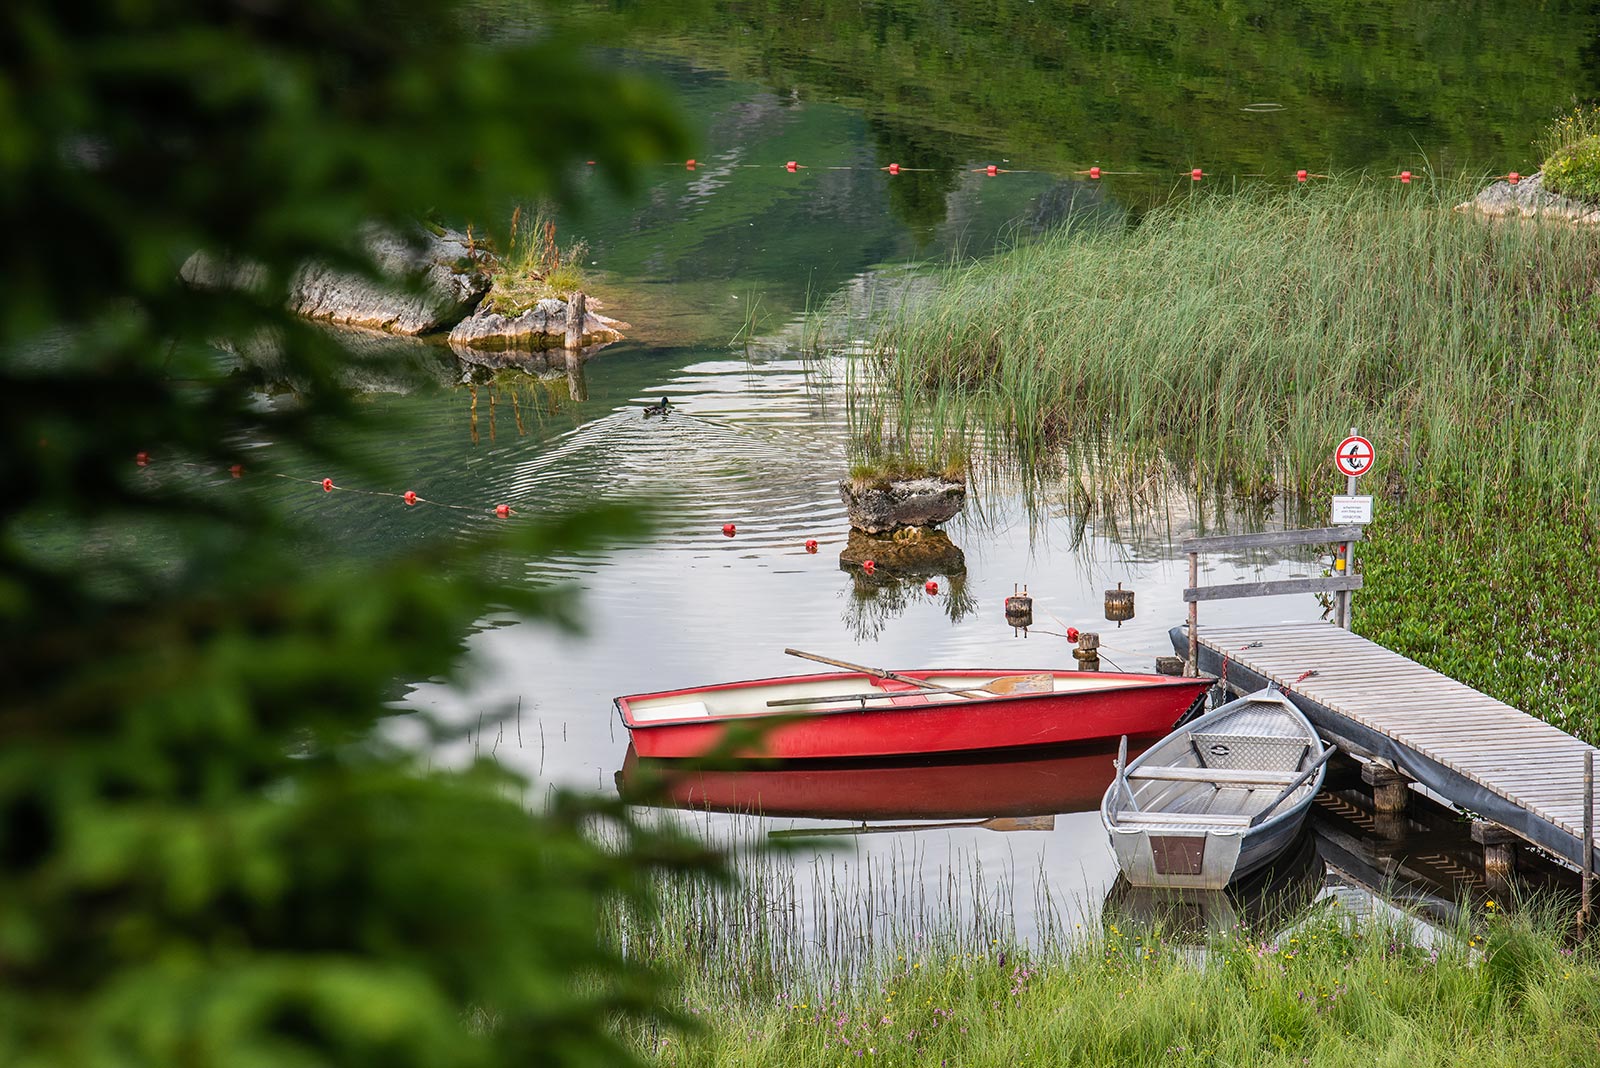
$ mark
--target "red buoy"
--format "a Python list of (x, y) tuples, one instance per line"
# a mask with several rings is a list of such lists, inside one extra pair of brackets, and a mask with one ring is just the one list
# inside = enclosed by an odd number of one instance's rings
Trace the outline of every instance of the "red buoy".
[(730, 538), (734, 537), (737, 531), (736, 525), (732, 523), (727, 523), (722, 528), (722, 532), (725, 536)]
[(1508, 174), (1508, 180), (1511, 185), (1517, 185), (1522, 177), (1518, 172), (1513, 171)]
[(985, 167), (985, 172), (989, 177), (997, 176), (998, 172), (998, 166), (992, 164)]
[(934, 580), (929, 579), (925, 584), (925, 591), (931, 595), (936, 595), (939, 591), (938, 583)]
[(1407, 170), (1400, 173), (1399, 178), (1403, 184), (1410, 184), (1412, 180), (1412, 172)]
[(1191, 180), (1197, 182), (1201, 180), (1204, 176), (1204, 173), (1201, 168), (1193, 168), (1190, 173)]
[(1092, 180), (1098, 180), (1101, 176), (1101, 168), (1094, 166), (1089, 169), (1088, 174)]
[(900, 172), (900, 164), (896, 163), (891, 163), (888, 167), (888, 172), (892, 175), (898, 175)]
[(863, 562), (862, 566), (865, 573), (869, 575), (874, 574), (876, 566), (875, 560), (868, 559)]
[(808, 539), (805, 543), (805, 548), (806, 552), (814, 554), (818, 551), (818, 542), (814, 539)]
[(323, 478), (321, 485), (325, 492), (332, 492), (334, 485), (332, 478)]
[(1069, 641), (1076, 642), (1079, 637), (1079, 631), (1074, 627), (1069, 626), (1066, 631), (1066, 636)]
[(798, 162), (791, 160), (786, 163), (785, 166), (786, 170), (790, 172), (795, 172), (798, 168)]
[(1297, 171), (1296, 176), (1299, 182), (1304, 183), (1308, 180), (1309, 175), (1307, 170), (1302, 169)]
[(692, 171), (696, 169), (696, 160), (692, 158), (686, 161), (686, 169)]
[(416, 504), (418, 500), (417, 494), (414, 491), (408, 490), (402, 495), (405, 505), (412, 506)]
[(511, 512), (509, 505), (505, 504), (496, 505), (495, 514), (501, 518), (506, 518), (510, 516)]
[(231, 477), (236, 479), (241, 478), (244, 472), (244, 469), (242, 465), (237, 463), (230, 466), (229, 470)]
[(149, 453), (142, 451), (136, 453), (135, 460), (136, 465), (142, 467), (148, 466), (149, 462)]

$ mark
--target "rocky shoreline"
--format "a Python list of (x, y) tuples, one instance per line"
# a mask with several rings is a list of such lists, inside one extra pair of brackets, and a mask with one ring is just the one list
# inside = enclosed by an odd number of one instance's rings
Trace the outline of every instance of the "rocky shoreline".
[[(337, 326), (411, 337), (445, 334), (452, 349), (534, 352), (563, 347), (591, 349), (622, 339), (628, 324), (594, 312), (582, 294), (541, 299), (531, 308), (508, 315), (486, 303), (493, 284), (495, 257), (465, 234), (446, 229), (419, 226), (406, 233), (371, 227), (359, 236), (362, 249), (371, 259), (383, 281), (323, 263), (307, 263), (293, 277), (285, 304), (299, 316)], [(179, 269), (183, 281), (198, 288), (257, 288), (263, 282), (260, 269), (198, 250)], [(569, 332), (569, 317), (581, 316), (579, 329)]]
[(1515, 184), (1505, 179), (1494, 182), (1471, 199), (1457, 206), (1456, 210), (1498, 217), (1514, 216), (1600, 225), (1600, 206), (1566, 197), (1544, 190), (1542, 172), (1522, 178)]

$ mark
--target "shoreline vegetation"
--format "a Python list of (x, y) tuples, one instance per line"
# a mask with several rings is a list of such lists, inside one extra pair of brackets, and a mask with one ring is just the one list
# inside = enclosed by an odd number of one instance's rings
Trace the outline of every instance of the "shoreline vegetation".
[(1600, 516), (1600, 236), (1592, 227), (1487, 218), (1455, 211), (1464, 184), (1432, 178), (1413, 185), (1344, 180), (1292, 190), (1201, 193), (1158, 209), (1132, 229), (1071, 228), (987, 260), (945, 269), (937, 283), (876, 314), (871, 356), (851, 382), (852, 425), (897, 443), (920, 442), (934, 457), (958, 448), (1026, 473), (1063, 469), (1102, 500), (1150, 498), (1155, 483), (1185, 485), (1192, 493), (1320, 511), (1324, 494), (1343, 491), (1329, 461), (1330, 447), (1354, 425), (1380, 446), (1377, 465), (1360, 490), (1380, 496), (1370, 542), (1357, 555), (1369, 581), (1354, 605), (1356, 630), (1590, 741), (1600, 741), (1600, 716), (1591, 699), (1600, 679), (1600, 571), (1594, 565)]
[[(675, 990), (680, 1016), (625, 1029), (625, 1039), (647, 1063), (665, 1066), (764, 1066), (804, 1068), (858, 1064), (996, 1066), (1030, 1063), (1096, 1066), (1454, 1066), (1462, 1063), (1568, 1065), (1592, 1064), (1600, 1043), (1600, 959), (1593, 943), (1570, 945), (1564, 940), (1565, 902), (1485, 903), (1443, 931), (1386, 911), (1357, 916), (1334, 896), (1260, 922), (1203, 933), (1129, 921), (1113, 910), (1081, 927), (1056, 920), (1031, 944), (1016, 937), (1010, 900), (985, 896), (980, 867), (954, 874), (932, 910), (920, 886), (904, 882), (892, 866), (844, 881), (824, 862), (812, 874), (815, 914), (803, 917), (793, 876), (772, 853), (741, 857), (736, 884), (677, 878), (655, 884), (653, 913), (613, 902), (603, 910), (602, 931), (638, 967), (682, 977)], [(1059, 917), (1047, 900), (1039, 910)]]

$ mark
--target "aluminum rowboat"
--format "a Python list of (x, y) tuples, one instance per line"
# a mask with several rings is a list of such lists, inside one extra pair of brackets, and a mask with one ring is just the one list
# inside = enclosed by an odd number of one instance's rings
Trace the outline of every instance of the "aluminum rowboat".
[(1102, 800), (1101, 816), (1122, 872), (1134, 886), (1218, 889), (1268, 862), (1294, 839), (1321, 784), (1333, 746), (1325, 748), (1309, 721), (1283, 694), (1269, 688), (1240, 698), (1184, 725), (1131, 762), (1119, 756), (1119, 771)]

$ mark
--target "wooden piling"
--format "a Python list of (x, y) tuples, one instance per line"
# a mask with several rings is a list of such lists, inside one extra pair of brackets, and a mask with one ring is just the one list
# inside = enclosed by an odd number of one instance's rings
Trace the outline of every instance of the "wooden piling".
[[(1188, 653), (1188, 661), (1185, 668), (1185, 675), (1191, 677), (1198, 676), (1198, 601), (1190, 601), (1189, 606), (1188, 629), (1189, 648)], [(1189, 551), (1188, 556), (1189, 568), (1188, 583), (1189, 588), (1198, 588), (1198, 551)]]
[(572, 294), (569, 298), (566, 317), (566, 328), (564, 346), (567, 350), (576, 350), (581, 348), (584, 331), (584, 323), (587, 316), (586, 295), (580, 291)]
[(1594, 750), (1584, 752), (1583, 827), (1583, 853), (1581, 895), (1578, 922), (1579, 929), (1586, 929), (1591, 922), (1594, 879), (1594, 854), (1595, 850), (1594, 817)]
[(1493, 891), (1498, 892), (1507, 888), (1515, 869), (1515, 846), (1518, 839), (1514, 833), (1490, 821), (1474, 820), (1470, 829), (1472, 839), (1483, 846), (1485, 883)]
[(1100, 637), (1097, 632), (1080, 632), (1077, 647), (1073, 651), (1073, 655), (1078, 661), (1079, 670), (1094, 671), (1099, 671), (1099, 657)]
[(1373, 787), (1375, 811), (1382, 814), (1396, 814), (1405, 812), (1410, 796), (1409, 785), (1413, 780), (1402, 772), (1383, 764), (1369, 762), (1363, 764), (1361, 772), (1362, 780)]

